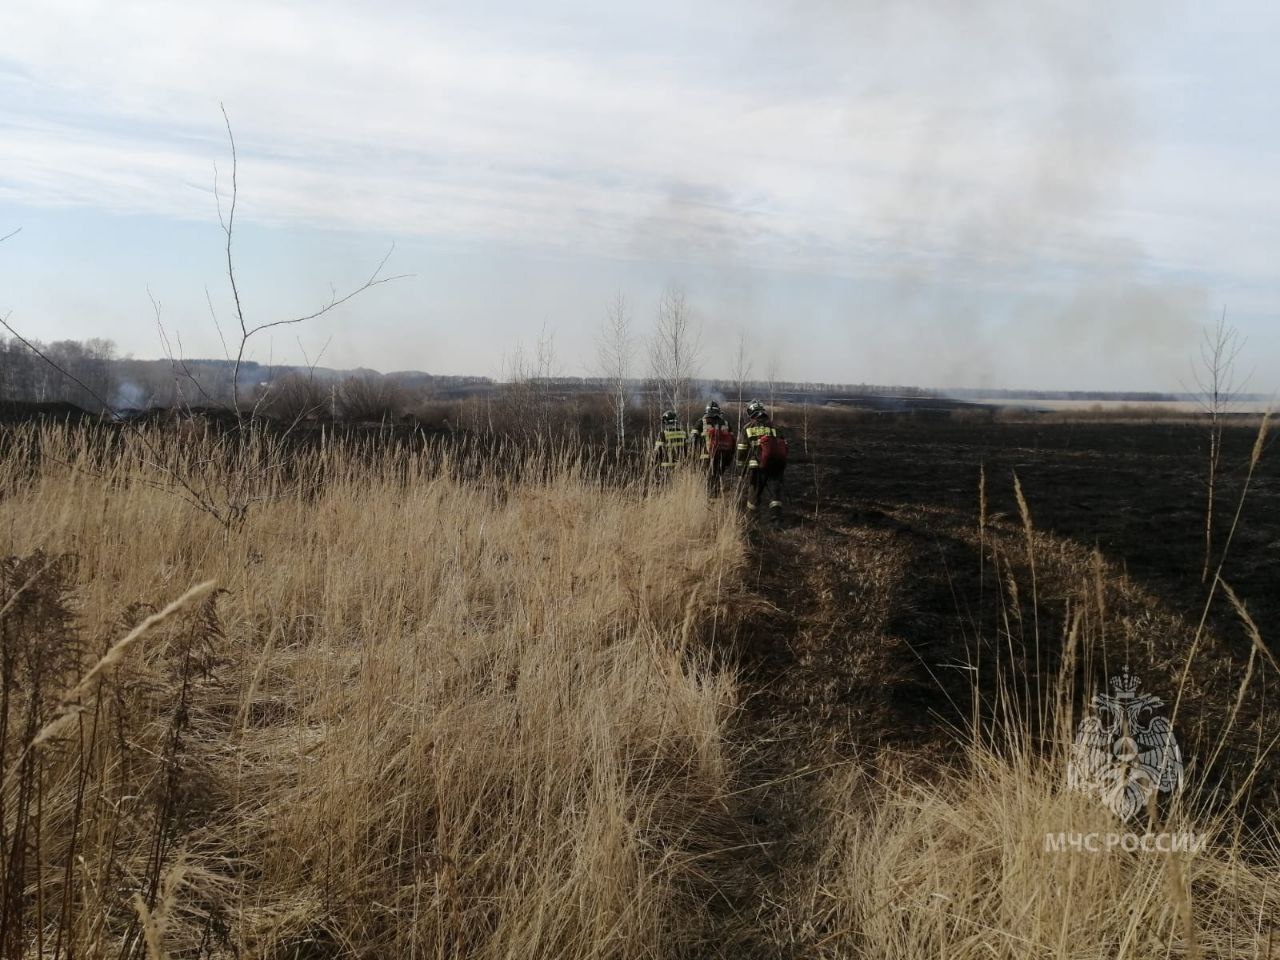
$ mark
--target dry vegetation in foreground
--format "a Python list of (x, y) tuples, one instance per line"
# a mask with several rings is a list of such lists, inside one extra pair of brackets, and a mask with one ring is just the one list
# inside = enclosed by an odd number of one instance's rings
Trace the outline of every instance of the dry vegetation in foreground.
[[(519, 468), (429, 444), (420, 448), (342, 440), (283, 452), (263, 437), (233, 449), (200, 432), (127, 434), (23, 426), (1, 434), (0, 568), (0, 824), (0, 957), (483, 957), (612, 958), (691, 956), (1099, 958), (1279, 957), (1280, 853), (1249, 831), (1237, 809), (1187, 800), (1161, 829), (1191, 829), (1212, 841), (1202, 855), (1046, 852), (1044, 833), (1119, 829), (1102, 807), (1063, 790), (1068, 719), (1048, 742), (1008, 709), (979, 719), (970, 743), (928, 777), (885, 752), (829, 767), (813, 743), (800, 815), (778, 824), (748, 824), (752, 798), (774, 789), (766, 747), (749, 743), (738, 705), (757, 695), (732, 672), (734, 645), (784, 620), (747, 598), (753, 567), (744, 526), (728, 503), (708, 503), (695, 476), (660, 489), (616, 481), (577, 459), (543, 450)], [(1038, 589), (1058, 602), (1051, 571), (1064, 563), (1026, 517), (1025, 530), (973, 526), (993, 564), (992, 590), (1007, 592), (1003, 629), (984, 641), (1031, 655), (1027, 553), (1043, 555)], [(1063, 705), (1115, 598), (1086, 609), (1110, 570), (1072, 560), (1085, 586), (1051, 701)], [(846, 573), (888, 596), (901, 584), (891, 558), (868, 549)], [(811, 850), (766, 879), (742, 883), (753, 837), (769, 850)], [(222, 521), (174, 493), (174, 469), (215, 505), (222, 490), (245, 509)], [(884, 610), (823, 625), (871, 644), (888, 629)], [(1271, 668), (1261, 642), (1239, 692)], [(805, 544), (804, 528), (779, 535)], [(802, 737), (779, 747), (804, 752)]]
[[(131, 445), (110, 453), (82, 432), (19, 432), (0, 478), (5, 554), (3, 606), (4, 956), (507, 956), (580, 957), (657, 956), (695, 948), (706, 937), (704, 881), (735, 775), (723, 735), (735, 698), (730, 678), (700, 664), (697, 650), (714, 632), (744, 558), (733, 515), (709, 510), (692, 483), (653, 493), (607, 488), (572, 460), (542, 463), (544, 477), (523, 485), (480, 474), (465, 482), (437, 450), (372, 462), (339, 445), (297, 454), (294, 481), (264, 478), (259, 502), (231, 532), (165, 490)], [(67, 694), (127, 627), (199, 582), (213, 579), (218, 592), (165, 619), (66, 702)], [(71, 724), (31, 750), (23, 747), (67, 709)], [(163, 436), (155, 444), (168, 455), (199, 458), (202, 452)]]
[[(821, 794), (827, 814), (820, 864), (796, 894), (809, 916), (821, 919), (821, 941), (833, 955), (912, 960), (929, 957), (1054, 958), (1272, 958), (1280, 954), (1280, 851), (1271, 849), (1260, 862), (1234, 816), (1193, 816), (1182, 810), (1150, 829), (1152, 834), (1186, 832), (1204, 836), (1209, 848), (1201, 853), (1106, 849), (1106, 836), (1130, 831), (1143, 835), (1149, 826), (1142, 821), (1122, 827), (1094, 798), (1063, 790), (1066, 750), (1034, 754), (1029, 737), (1017, 733), (998, 749), (975, 743), (963, 765), (929, 780), (888, 769), (871, 783), (863, 771), (850, 770), (823, 783)], [(1066, 832), (1097, 835), (1100, 851), (1046, 849), (1045, 837)]]

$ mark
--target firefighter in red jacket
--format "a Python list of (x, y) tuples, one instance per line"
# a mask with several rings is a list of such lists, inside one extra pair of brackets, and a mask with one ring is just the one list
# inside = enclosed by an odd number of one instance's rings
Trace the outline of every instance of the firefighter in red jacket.
[(735, 446), (733, 433), (717, 402), (713, 400), (707, 403), (704, 414), (692, 427), (690, 433), (691, 448), (698, 451), (699, 462), (708, 470), (708, 490), (713, 496), (721, 493), (724, 476), (729, 472), (734, 460)]
[(787, 454), (787, 445), (782, 430), (773, 424), (767, 410), (759, 400), (752, 400), (747, 407), (747, 420), (739, 436), (737, 451), (739, 464), (744, 467), (749, 510), (757, 510), (762, 503), (767, 503), (770, 515), (777, 515), (782, 506), (782, 490)]

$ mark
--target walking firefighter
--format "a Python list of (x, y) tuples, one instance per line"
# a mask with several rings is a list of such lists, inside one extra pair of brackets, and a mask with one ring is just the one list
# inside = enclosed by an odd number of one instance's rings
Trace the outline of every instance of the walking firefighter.
[(697, 451), (698, 461), (708, 470), (708, 491), (714, 495), (721, 491), (724, 476), (731, 470), (735, 456), (735, 440), (733, 432), (716, 401), (707, 402), (704, 414), (692, 427), (690, 433), (691, 449)]
[(770, 515), (777, 515), (782, 506), (782, 488), (788, 450), (786, 440), (781, 429), (773, 424), (768, 412), (761, 401), (753, 400), (747, 405), (747, 420), (739, 436), (737, 454), (739, 464), (744, 467), (747, 492), (747, 506), (749, 510), (758, 510), (762, 504), (767, 504)]
[(662, 414), (659, 433), (653, 448), (653, 461), (658, 470), (660, 476), (667, 475), (680, 463), (684, 461), (688, 453), (688, 435), (681, 426), (677, 412), (671, 408)]

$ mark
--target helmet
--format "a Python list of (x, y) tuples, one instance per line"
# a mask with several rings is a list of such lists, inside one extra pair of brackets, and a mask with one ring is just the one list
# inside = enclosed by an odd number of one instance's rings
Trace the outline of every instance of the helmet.
[(676, 410), (669, 409), (663, 412), (661, 419), (664, 425), (677, 425), (679, 419)]
[(758, 400), (754, 400), (748, 403), (746, 410), (748, 417), (754, 420), (767, 415), (766, 409), (762, 402)]
[(719, 415), (721, 412), (718, 402), (712, 400), (707, 403), (705, 410), (705, 415)]

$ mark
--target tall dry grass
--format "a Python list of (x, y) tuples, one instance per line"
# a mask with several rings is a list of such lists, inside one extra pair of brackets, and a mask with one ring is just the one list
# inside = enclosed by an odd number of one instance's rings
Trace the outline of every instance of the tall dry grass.
[[(908, 960), (929, 957), (1141, 960), (1172, 957), (1266, 959), (1280, 957), (1280, 835), (1274, 831), (1274, 809), (1251, 807), (1256, 779), (1280, 740), (1262, 672), (1277, 665), (1244, 605), (1216, 574), (1248, 633), (1247, 664), (1222, 654), (1205, 658), (1206, 621), (1183, 623), (1095, 552), (1036, 530), (1022, 484), (1013, 480), (1018, 523), (991, 522), (984, 473), (979, 486), (979, 529), (971, 535), (994, 572), (996, 618), (974, 625), (973, 714), (955, 725), (956, 756), (928, 771), (891, 761), (878, 769), (848, 768), (824, 779), (816, 793), (816, 860), (793, 891), (802, 923), (815, 930), (815, 948), (829, 955)], [(1097, 797), (1070, 789), (1068, 772), (1081, 709), (1112, 675), (1133, 664), (1168, 702), (1155, 713), (1171, 717), (1188, 766), (1183, 791), (1155, 797), (1128, 822), (1113, 814)], [(1048, 645), (1040, 614), (1051, 602), (1063, 606), (1064, 635)], [(1252, 479), (1267, 433), (1264, 418), (1247, 468)], [(1248, 700), (1251, 717), (1242, 723), (1241, 706)]]
[[(997, 750), (974, 744), (965, 763), (926, 780), (889, 770), (872, 780), (862, 771), (850, 771), (823, 784), (822, 797), (828, 816), (821, 860), (803, 898), (806, 913), (820, 919), (820, 943), (834, 956), (897, 958), (962, 957), (1145, 960), (1168, 957), (1273, 958), (1280, 953), (1280, 850), (1257, 849), (1233, 815), (1193, 816), (1180, 809), (1157, 824), (1121, 824), (1095, 799), (1065, 789), (1066, 751), (1042, 753), (1016, 741)], [(1131, 832), (1171, 847), (1175, 834), (1197, 835), (1207, 846), (1198, 852), (1125, 849), (1107, 838)], [(1080, 837), (1079, 846), (1053, 846), (1061, 833)]]
[[(708, 865), (719, 855), (736, 771), (723, 737), (736, 689), (705, 655), (729, 622), (744, 551), (733, 511), (709, 505), (694, 479), (659, 490), (605, 483), (587, 465), (546, 453), (520, 472), (454, 462), (438, 447), (375, 456), (342, 442), (276, 456), (266, 439), (249, 460), (289, 467), (257, 471), (247, 513), (231, 526), (183, 501), (168, 470), (200, 471), (216, 490), (233, 468), (209, 437), (115, 438), (63, 428), (11, 432), (0, 476), (0, 553), (14, 557), (4, 577), (4, 888), (3, 956), (484, 957), (630, 957), (696, 953), (707, 936)], [(205, 579), (217, 582), (217, 594), (159, 624), (104, 669), (92, 667), (142, 617)], [(62, 717), (59, 733), (33, 745), (39, 730)]]

